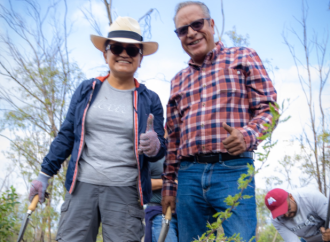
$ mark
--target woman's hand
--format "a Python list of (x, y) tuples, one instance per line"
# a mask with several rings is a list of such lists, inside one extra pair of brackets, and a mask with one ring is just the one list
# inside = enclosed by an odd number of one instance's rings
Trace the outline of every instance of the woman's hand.
[(153, 114), (149, 114), (148, 120), (147, 121), (147, 125), (146, 132), (140, 135), (140, 140), (139, 149), (138, 147), (139, 154), (144, 154), (149, 157), (153, 157), (156, 156), (159, 151), (160, 147), (160, 142), (157, 134), (154, 130), (153, 124), (154, 120), (154, 118)]
[(45, 196), (47, 199), (46, 190), (48, 186), (48, 181), (51, 177), (41, 172), (40, 172), (38, 177), (37, 179), (32, 181), (30, 190), (29, 197), (30, 203), (36, 194), (40, 195), (39, 196), (39, 202), (42, 204), (45, 200)]

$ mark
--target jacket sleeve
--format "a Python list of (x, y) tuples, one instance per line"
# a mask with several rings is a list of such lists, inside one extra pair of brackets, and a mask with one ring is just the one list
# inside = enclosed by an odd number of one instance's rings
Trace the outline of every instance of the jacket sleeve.
[(326, 219), (328, 208), (328, 200), (326, 196), (317, 190), (311, 190), (308, 197), (310, 201), (310, 205), (312, 209), (322, 220), (326, 221)]
[(164, 157), (166, 153), (166, 147), (164, 135), (164, 118), (163, 109), (159, 96), (155, 93), (153, 93), (151, 100), (151, 112), (154, 116), (154, 130), (157, 134), (160, 142), (160, 147), (159, 151), (157, 155), (153, 157), (149, 157), (145, 156), (148, 161), (154, 162)]
[(74, 115), (77, 102), (81, 93), (82, 83), (77, 89), (72, 97), (68, 111), (65, 120), (61, 126), (58, 134), (51, 144), (50, 148), (48, 153), (43, 160), (43, 162), (41, 165), (41, 171), (51, 176), (55, 175), (61, 167), (61, 165), (70, 154), (71, 154), (74, 142)]
[(246, 87), (248, 94), (249, 103), (249, 107), (252, 113), (252, 118), (247, 125), (243, 127), (237, 128), (243, 135), (247, 148), (247, 150), (253, 150), (257, 149), (257, 145), (263, 140), (256, 139), (262, 136), (264, 131), (268, 128), (264, 124), (271, 124), (273, 118), (270, 112), (269, 104), (273, 105), (276, 109), (275, 105), (277, 98), (277, 94), (275, 89), (270, 79), (262, 62), (256, 52), (252, 49), (247, 48), (248, 54), (247, 52), (244, 70), (246, 73)]
[(284, 240), (286, 242), (300, 242), (300, 240), (296, 234), (295, 234), (286, 227), (286, 226), (275, 219), (271, 219), (272, 223), (276, 229), (280, 234)]

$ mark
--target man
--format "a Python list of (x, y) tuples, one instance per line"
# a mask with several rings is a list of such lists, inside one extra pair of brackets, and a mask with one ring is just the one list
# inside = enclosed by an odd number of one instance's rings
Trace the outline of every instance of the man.
[[(149, 203), (144, 206), (146, 207), (145, 214), (145, 222), (146, 220), (145, 235), (144, 242), (154, 242), (158, 241), (160, 234), (162, 226), (162, 208), (160, 203), (161, 201), (161, 196), (162, 182), (161, 175), (163, 171), (163, 164), (165, 160), (165, 157), (155, 162), (149, 164), (149, 168), (151, 176), (152, 194), (151, 199)], [(176, 214), (173, 214), (170, 223), (169, 230), (166, 237), (165, 242), (178, 242), (178, 236), (177, 221)]]
[[(174, 20), (177, 34), (186, 53), (191, 57), (188, 67), (180, 71), (173, 79), (171, 83), (171, 92), (167, 108), (168, 153), (164, 167), (162, 199), (163, 214), (169, 205), (175, 210), (175, 201), (177, 206), (179, 237), (180, 242), (195, 240), (207, 230), (206, 223), (214, 221), (213, 215), (228, 208), (224, 200), (229, 195), (234, 195), (239, 192), (237, 181), (242, 173), (247, 173), (247, 164), (253, 164), (253, 152), (260, 141), (258, 139), (266, 128), (264, 125), (270, 123), (272, 119), (268, 105), (276, 103), (276, 92), (259, 57), (254, 50), (246, 48), (225, 48), (221, 42), (214, 43), (214, 21), (210, 16), (209, 9), (202, 2), (188, 2), (178, 3)], [(224, 231), (227, 237), (237, 233), (247, 242), (255, 235), (257, 221), (255, 198), (239, 200), (240, 205), (234, 210), (232, 216), (223, 223)], [(249, 186), (242, 194), (255, 196), (254, 178)], [(178, 175), (178, 191), (175, 180)]]
[[(162, 181), (161, 176), (163, 172), (163, 165), (165, 160), (165, 156), (157, 161), (149, 164), (149, 169), (151, 178), (152, 196), (149, 203), (143, 206), (147, 209), (145, 209), (145, 224), (146, 222), (144, 242), (154, 242), (158, 241), (160, 234), (162, 226), (162, 216), (161, 197)], [(169, 230), (166, 237), (165, 242), (178, 242), (178, 234), (176, 214), (173, 214), (170, 223)], [(164, 138), (167, 139), (167, 132), (165, 128), (165, 133)]]
[(300, 242), (299, 236), (308, 242), (315, 242), (330, 241), (330, 229), (325, 230), (324, 226), (327, 214), (328, 204), (327, 198), (320, 192), (314, 189), (298, 189), (289, 193), (282, 189), (276, 188), (267, 193), (265, 197), (265, 203), (267, 207), (271, 212), (272, 216), (272, 222), (274, 226), (278, 231), (286, 242)]

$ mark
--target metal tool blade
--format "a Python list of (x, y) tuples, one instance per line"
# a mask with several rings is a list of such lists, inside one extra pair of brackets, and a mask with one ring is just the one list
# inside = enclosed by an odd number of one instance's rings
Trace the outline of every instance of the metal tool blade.
[(167, 234), (169, 230), (169, 223), (165, 224), (167, 223), (163, 223), (162, 226), (158, 241), (159, 242), (164, 242), (166, 238)]
[(21, 226), (19, 234), (17, 241), (18, 242), (20, 242), (23, 238), (24, 233), (29, 221), (29, 218), (32, 213), (36, 208), (38, 203), (39, 198), (38, 194), (37, 196), (36, 194), (32, 200), (32, 201), (28, 207), (28, 209), (27, 214), (26, 214)]
[(168, 206), (165, 216), (163, 218), (161, 231), (158, 240), (158, 242), (164, 242), (168, 233), (171, 219), (172, 219), (172, 215), (171, 208), (172, 207)]
[(22, 223), (19, 234), (17, 241), (18, 242), (20, 242), (23, 238), (24, 233), (26, 228), (29, 221), (29, 216), (32, 214), (28, 212), (25, 216), (25, 217)]

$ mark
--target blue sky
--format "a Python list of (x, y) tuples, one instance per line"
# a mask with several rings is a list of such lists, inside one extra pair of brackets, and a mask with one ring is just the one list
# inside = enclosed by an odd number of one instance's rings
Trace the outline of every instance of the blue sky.
[[(285, 1), (281, 0), (224, 0), (225, 24), (225, 32), (231, 30), (235, 26), (238, 33), (244, 36), (248, 34), (250, 47), (256, 50), (262, 60), (271, 60), (272, 65), (278, 69), (272, 77), (278, 92), (278, 99), (280, 103), (287, 98), (293, 100), (287, 113), (292, 115), (292, 120), (278, 127), (274, 134), (280, 142), (270, 159), (271, 167), (264, 170), (260, 177), (258, 186), (263, 187), (262, 178), (271, 172), (277, 160), (287, 154), (293, 154), (298, 151), (297, 146), (289, 147), (286, 141), (300, 134), (303, 127), (307, 126), (308, 116), (306, 105), (297, 77), (293, 60), (283, 40), (282, 34), (286, 27), (291, 27), (301, 34), (302, 30), (295, 17), (300, 21), (302, 1), (298, 0)], [(137, 74), (138, 80), (144, 81), (148, 87), (158, 93), (165, 108), (169, 95), (170, 87), (169, 80), (180, 70), (185, 67), (190, 57), (182, 50), (179, 39), (175, 36), (173, 19), (175, 6), (179, 1), (172, 0), (162, 1), (144, 0), (140, 1), (126, 0), (113, 0), (113, 16), (128, 16), (138, 19), (152, 8), (156, 8), (159, 14), (152, 13), (151, 24), (152, 41), (159, 42), (159, 50), (153, 55), (145, 57)], [(77, 0), (70, 0), (68, 4), (69, 10), (69, 21), (75, 21), (69, 41), (69, 48), (71, 52), (71, 57), (76, 60), (88, 78), (99, 76), (101, 72), (107, 70), (101, 52), (94, 47), (89, 38), (89, 34), (96, 34), (82, 15), (81, 8), (89, 6), (87, 1)], [(329, 0), (307, 0), (308, 9), (307, 27), (309, 39), (313, 38), (313, 32), (318, 33), (318, 37), (322, 38), (326, 31), (330, 31), (330, 19)], [(100, 22), (101, 29), (104, 37), (107, 33), (107, 17), (102, 0), (92, 0), (93, 12)], [(209, 7), (211, 14), (220, 32), (222, 27), (221, 0), (216, 1), (202, 1)], [(323, 99), (328, 120), (330, 112), (330, 92), (329, 81), (324, 92)], [(299, 57), (303, 57), (304, 53), (301, 46), (295, 37), (289, 33), (288, 38), (295, 47)], [(314, 85), (315, 91), (318, 86), (317, 74), (313, 71)], [(19, 1), (14, 1), (14, 8), (24, 11)], [(232, 46), (231, 41), (224, 35), (225, 46)], [(8, 148), (8, 142), (0, 140), (3, 150)], [(313, 52), (311, 56), (312, 66), (317, 63)], [(4, 79), (0, 76), (0, 84), (6, 87)], [(328, 52), (327, 64), (330, 65), (330, 52)], [(1, 162), (0, 168), (5, 166), (9, 162)], [(4, 24), (0, 22), (0, 30), (2, 33)], [(42, 6), (48, 1), (39, 1)], [(317, 98), (317, 91), (313, 95)], [(330, 49), (330, 41), (327, 48)]]

